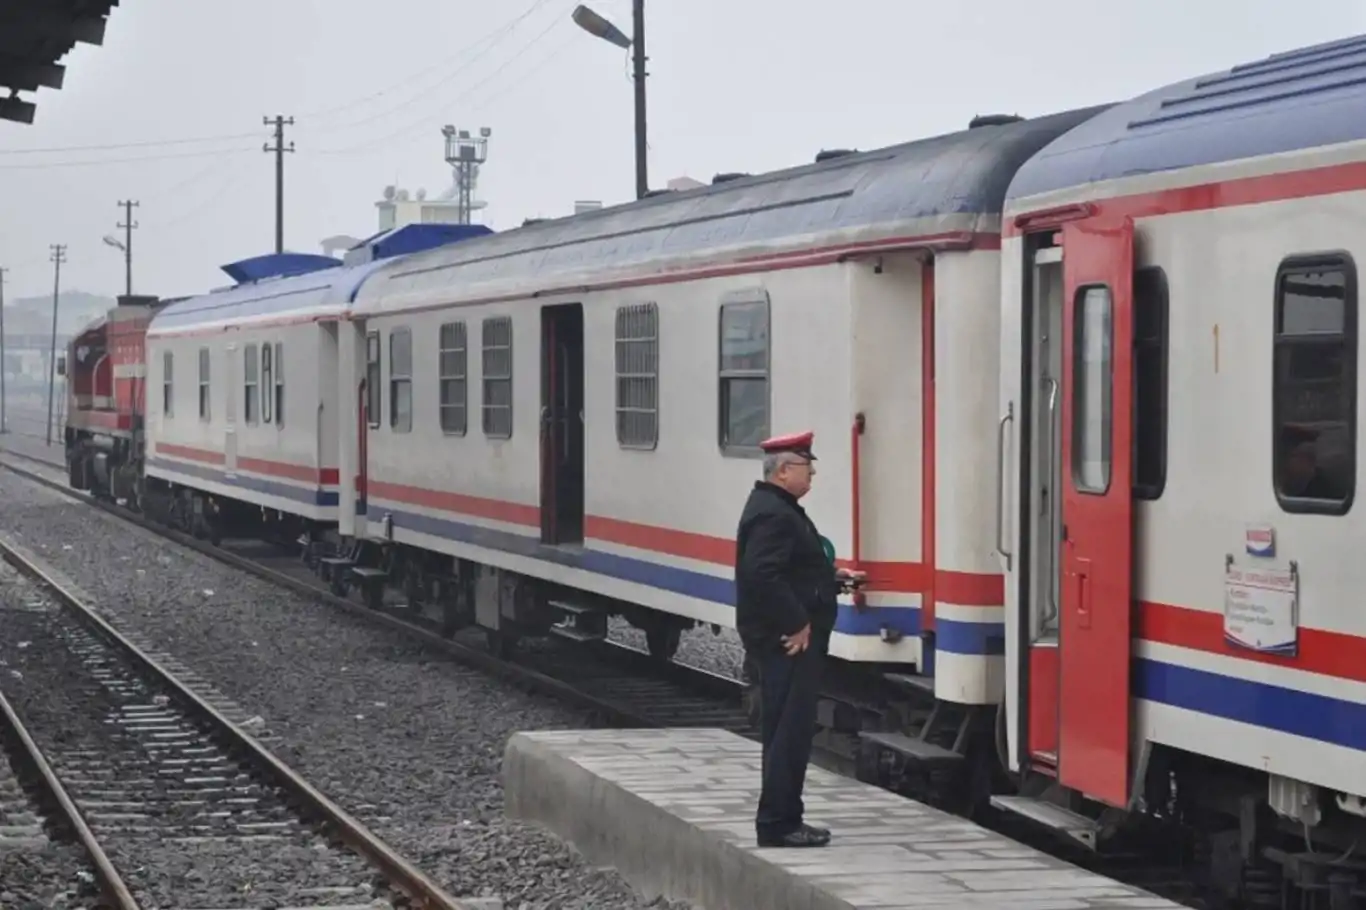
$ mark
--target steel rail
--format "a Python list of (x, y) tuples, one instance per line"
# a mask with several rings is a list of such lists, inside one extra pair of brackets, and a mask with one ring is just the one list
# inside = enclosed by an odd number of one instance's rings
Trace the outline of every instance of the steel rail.
[(113, 902), (115, 910), (142, 910), (90, 828), (76, 804), (69, 795), (39, 746), (27, 730), (8, 699), (0, 692), (0, 711), (6, 725), (16, 737), (23, 750), (23, 758), (40, 776), (49, 795), (58, 805), (94, 867), (101, 888), (107, 899)]
[[(389, 882), (426, 910), (466, 910), (466, 905), (452, 896), (391, 848), (361, 823), (287, 766), (252, 736), (189, 688), (173, 674), (93, 611), (78, 595), (10, 543), (0, 540), (0, 557), (46, 589), (97, 633), (136, 661), (196, 713), (208, 719), (258, 766), (268, 770), (277, 784), (292, 795), (310, 811), (335, 828), (339, 839), (384, 873)], [(130, 910), (136, 910), (136, 903), (125, 905)]]

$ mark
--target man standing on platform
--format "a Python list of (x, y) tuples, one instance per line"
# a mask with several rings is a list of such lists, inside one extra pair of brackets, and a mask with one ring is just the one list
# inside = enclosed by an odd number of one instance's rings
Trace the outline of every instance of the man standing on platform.
[(822, 664), (837, 614), (837, 598), (841, 585), (861, 581), (862, 574), (836, 569), (815, 526), (798, 501), (810, 490), (815, 472), (812, 431), (764, 440), (763, 480), (757, 482), (746, 503), (738, 526), (736, 565), (737, 629), (759, 677), (762, 743), (762, 790), (755, 821), (760, 847), (822, 847), (830, 842), (830, 831), (804, 824), (802, 794), (815, 728)]

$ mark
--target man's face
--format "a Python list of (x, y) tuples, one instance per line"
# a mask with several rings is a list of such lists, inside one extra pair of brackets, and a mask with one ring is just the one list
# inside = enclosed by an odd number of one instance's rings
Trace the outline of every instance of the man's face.
[(1298, 445), (1289, 452), (1286, 458), (1285, 466), (1289, 492), (1298, 492), (1304, 488), (1313, 477), (1316, 466), (1316, 452), (1314, 443), (1309, 442)]
[(795, 497), (800, 499), (810, 490), (816, 471), (815, 464), (805, 458), (795, 457), (783, 463), (778, 472), (778, 478), (782, 486)]

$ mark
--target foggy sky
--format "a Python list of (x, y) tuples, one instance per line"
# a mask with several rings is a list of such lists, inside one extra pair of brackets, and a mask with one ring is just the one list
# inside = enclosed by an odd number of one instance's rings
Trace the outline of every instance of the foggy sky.
[[(40, 92), (33, 126), (0, 122), (0, 266), (8, 267), (7, 298), (51, 292), (48, 244), (68, 243), (63, 287), (111, 295), (123, 289), (122, 255), (99, 241), (120, 219), (119, 198), (140, 199), (134, 243), (135, 291), (166, 296), (195, 293), (228, 283), (218, 265), (274, 249), (274, 172), (262, 116), (293, 115), (296, 152), (286, 158), (286, 248), (316, 253), (329, 234), (364, 236), (377, 229), (374, 205), (387, 183), (438, 194), (450, 183), (439, 127), (494, 130), (478, 194), (490, 202), (485, 218), (501, 231), (529, 217), (569, 214), (576, 198), (620, 202), (634, 196), (632, 105), (628, 53), (582, 33), (568, 19), (577, 0), (385, 0), (384, 4), (357, 0), (124, 0), (110, 18), (104, 47), (79, 46), (68, 56), (66, 89)], [(810, 161), (820, 148), (872, 148), (963, 128), (978, 113), (1039, 114), (1122, 98), (1282, 50), (1366, 31), (1366, 7), (1357, 0), (1151, 0), (1056, 0), (1047, 4), (902, 0), (647, 0), (651, 185), (685, 174), (705, 181), (721, 171), (761, 171)], [(589, 4), (630, 33), (630, 0), (595, 0)]]

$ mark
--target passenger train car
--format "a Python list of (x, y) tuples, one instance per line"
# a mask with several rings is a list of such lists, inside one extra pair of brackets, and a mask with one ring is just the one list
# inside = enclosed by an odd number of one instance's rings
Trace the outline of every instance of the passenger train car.
[[(529, 634), (601, 639), (612, 613), (645, 630), (652, 653), (667, 660), (690, 625), (732, 626), (733, 524), (759, 469), (756, 443), (770, 433), (814, 429), (821, 473), (808, 507), (844, 565), (869, 572), (867, 592), (842, 603), (831, 650), (841, 670), (934, 700), (929, 722), (862, 730), (872, 777), (889, 767), (992, 769), (944, 778), (975, 808), (992, 803), (1101, 850), (1156, 822), (1197, 833), (1206, 870), (1232, 898), (1256, 895), (1268, 866), (1345, 907), (1366, 884), (1350, 852), (1366, 831), (1366, 622), (1356, 612), (1356, 534), (1357, 276), (1366, 182), (1366, 37), (1288, 53), (1110, 105), (1037, 118), (981, 117), (966, 131), (876, 151), (822, 153), (813, 164), (767, 175), (720, 175), (711, 186), (486, 236), (443, 237), (313, 265), (307, 275), (261, 277), (157, 311), (147, 332), (148, 409), (140, 475), (210, 537), (274, 523), (299, 534), (307, 556), (341, 593), (358, 587), (372, 603), (397, 586), (412, 604), (436, 603), (450, 628), (477, 623), (500, 649)], [(941, 709), (959, 718), (956, 732), (930, 735)]]
[[(733, 534), (739, 508), (758, 474), (758, 442), (780, 427), (814, 428), (825, 482), (809, 508), (842, 557), (871, 576), (866, 603), (841, 605), (830, 653), (846, 662), (898, 665), (956, 703), (994, 702), (1003, 654), (1000, 576), (981, 541), (990, 533), (990, 451), (971, 442), (994, 427), (994, 378), (978, 363), (933, 352), (992, 348), (996, 337), (1000, 200), (1018, 164), (1090, 113), (1080, 111), (1027, 121), (982, 119), (960, 133), (870, 153), (823, 156), (817, 164), (764, 176), (721, 178), (711, 187), (421, 253), (396, 263), (362, 285), (346, 325), (340, 385), (366, 370), (368, 418), (360, 440), (342, 440), (342, 472), (357, 464), (366, 481), (361, 534), (389, 539), (414, 552), (450, 555), (500, 595), (477, 598), (480, 625), (514, 635), (556, 622), (589, 635), (603, 633), (607, 613), (620, 613), (644, 629), (655, 653), (671, 656), (681, 630), (695, 623), (733, 627)], [(955, 454), (936, 461), (926, 439)]]
[(1102, 837), (1115, 812), (1140, 807), (1184, 817), (1217, 811), (1223, 819), (1216, 848), (1253, 867), (1267, 848), (1304, 882), (1324, 891), (1334, 874), (1332, 907), (1362, 885), (1351, 851), (1366, 830), (1366, 618), (1357, 599), (1366, 581), (1366, 517), (1354, 504), (1358, 451), (1358, 262), (1366, 249), (1366, 37), (1283, 54), (1156, 91), (1098, 114), (1048, 145), (1018, 171), (1007, 194), (1002, 291), (999, 552), (1006, 575), (1008, 757), (1011, 769), (1026, 775), (1026, 792), (996, 802), (1051, 821), (1087, 841)]

